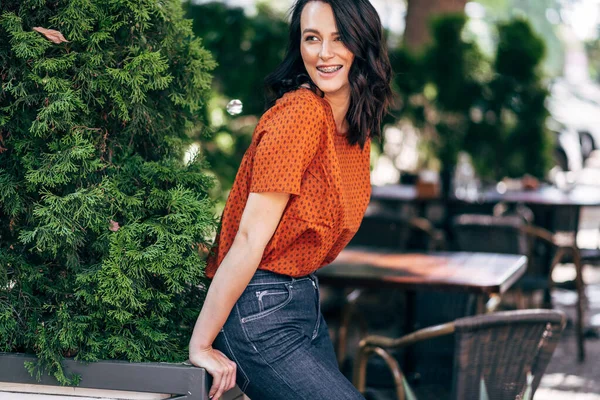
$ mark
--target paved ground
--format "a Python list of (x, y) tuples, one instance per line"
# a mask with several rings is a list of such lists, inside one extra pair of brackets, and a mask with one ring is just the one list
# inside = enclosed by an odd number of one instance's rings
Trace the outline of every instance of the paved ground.
[[(588, 337), (585, 342), (586, 354), (586, 361), (581, 364), (576, 361), (576, 350), (573, 326), (568, 326), (548, 368), (536, 396), (536, 400), (600, 400), (600, 340), (596, 337)], [(592, 333), (597, 332), (600, 327), (600, 267), (588, 267), (584, 278), (588, 284), (586, 292), (589, 300), (588, 308), (586, 312), (586, 323)], [(573, 298), (570, 293), (556, 292), (554, 298), (556, 307), (566, 311), (570, 316), (574, 316)], [(570, 276), (570, 270), (569, 266), (564, 266), (560, 271)]]
[[(582, 364), (578, 363), (575, 356), (576, 352), (574, 332), (572, 326), (568, 326), (542, 381), (535, 398), (537, 400), (600, 400), (600, 339), (595, 335), (586, 339), (586, 361)], [(600, 267), (586, 266), (584, 272), (584, 279), (587, 284), (586, 292), (588, 299), (588, 306), (586, 312), (586, 323), (592, 333), (600, 333)], [(587, 208), (582, 210), (580, 221), (581, 230), (578, 236), (579, 245), (585, 247), (594, 247), (600, 243), (600, 208)], [(600, 185), (600, 156), (598, 152), (593, 159), (588, 161), (588, 167), (581, 176), (581, 180), (588, 184)], [(554, 298), (555, 305), (574, 317), (573, 297), (571, 293), (556, 291)], [(573, 269), (567, 264), (557, 269), (554, 280), (573, 279)]]

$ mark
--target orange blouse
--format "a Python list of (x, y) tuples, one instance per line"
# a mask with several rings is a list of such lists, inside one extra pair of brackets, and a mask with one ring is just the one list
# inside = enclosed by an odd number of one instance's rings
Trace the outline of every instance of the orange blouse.
[(371, 191), (370, 176), (370, 139), (361, 150), (359, 145), (349, 145), (345, 135), (338, 135), (329, 103), (308, 89), (302, 88), (286, 94), (264, 113), (255, 129), (252, 141), (243, 158), (224, 209), (219, 229), (207, 261), (205, 275), (211, 279), (230, 248), (237, 233), (242, 214), (250, 192), (283, 192), (291, 194), (278, 226), (266, 247), (258, 268), (295, 277), (304, 276), (333, 261), (356, 233), (369, 203)]

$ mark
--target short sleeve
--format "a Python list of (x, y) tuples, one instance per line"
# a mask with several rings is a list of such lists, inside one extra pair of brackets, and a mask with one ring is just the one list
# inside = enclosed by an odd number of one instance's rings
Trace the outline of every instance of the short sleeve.
[(281, 192), (299, 195), (303, 175), (318, 149), (325, 126), (325, 113), (318, 100), (310, 98), (313, 94), (305, 95), (294, 93), (285, 94), (264, 116), (265, 120), (259, 125), (260, 129), (257, 133), (259, 139), (253, 162), (250, 192)]

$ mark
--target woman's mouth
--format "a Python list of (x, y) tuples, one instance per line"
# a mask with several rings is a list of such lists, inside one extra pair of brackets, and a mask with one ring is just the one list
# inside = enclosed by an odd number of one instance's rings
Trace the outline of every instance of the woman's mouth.
[(343, 67), (340, 65), (336, 65), (338, 66), (331, 66), (321, 67), (317, 67), (318, 70), (322, 72), (329, 73), (335, 72), (336, 71)]
[(331, 77), (337, 74), (338, 71), (342, 69), (342, 65), (338, 65), (336, 66), (320, 66), (316, 67), (316, 68), (321, 76), (326, 77)]

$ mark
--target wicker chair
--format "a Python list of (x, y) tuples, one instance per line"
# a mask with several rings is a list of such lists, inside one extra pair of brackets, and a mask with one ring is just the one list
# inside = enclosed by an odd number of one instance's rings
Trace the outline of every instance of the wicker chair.
[(527, 223), (519, 216), (514, 215), (506, 216), (498, 216), (471, 214), (463, 214), (454, 218), (453, 223), (453, 233), (456, 244), (460, 250), (466, 251), (489, 252), (507, 254), (518, 254), (529, 255), (530, 249), (530, 243), (526, 233), (522, 231), (522, 227)]
[[(355, 362), (353, 383), (361, 393), (365, 393), (366, 369), (368, 358), (375, 354), (384, 359), (393, 374), (397, 399), (405, 400), (404, 376), (395, 358), (390, 355), (390, 350), (405, 347), (429, 339), (454, 334), (454, 364), (450, 399), (465, 400), (479, 400), (481, 379), (485, 382), (489, 398), (493, 400), (514, 400), (525, 392), (529, 372), (533, 378), (531, 385), (533, 394), (539, 385), (543, 374), (557, 345), (565, 325), (566, 318), (563, 312), (552, 310), (518, 310), (463, 318), (441, 325), (426, 328), (397, 339), (378, 336), (369, 336), (361, 341)], [(437, 391), (436, 400), (442, 398)], [(419, 397), (417, 389), (417, 398), (421, 399), (430, 397)]]
[[(552, 273), (555, 266), (569, 256), (574, 264), (576, 272), (576, 279), (577, 303), (576, 307), (577, 319), (575, 323), (577, 342), (577, 353), (579, 362), (585, 359), (584, 340), (584, 307), (585, 291), (582, 273), (582, 264), (579, 250), (573, 240), (569, 237), (552, 233), (542, 228), (531, 225), (526, 215), (509, 215), (497, 216), (464, 214), (454, 218), (453, 225), (453, 230), (455, 241), (460, 250), (487, 252), (520, 254), (527, 255), (529, 260), (527, 273), (516, 286), (518, 293), (531, 290), (542, 289), (549, 293), (553, 286)], [(533, 252), (536, 241), (540, 241), (549, 245), (553, 250), (553, 256), (549, 265), (540, 265)], [(552, 308), (550, 297), (546, 295), (547, 301), (546, 307)], [(524, 301), (521, 301), (519, 307), (524, 309)]]
[[(412, 312), (414, 325), (409, 328), (408, 333), (424, 327), (447, 323), (457, 319), (482, 313), (495, 311), (500, 303), (500, 295), (492, 294), (487, 297), (466, 292), (442, 292), (433, 290), (421, 291), (414, 292), (414, 308)], [(467, 251), (488, 252), (512, 254), (526, 254), (528, 241), (526, 234), (516, 235), (514, 225), (522, 224), (522, 220), (517, 217), (492, 222), (493, 217), (482, 216), (485, 221), (481, 221), (481, 216), (477, 215), (472, 218), (468, 216), (461, 217), (460, 223), (470, 228), (458, 232), (455, 238), (460, 244), (459, 249)], [(415, 379), (424, 384), (438, 382), (442, 385), (449, 385), (452, 379), (452, 366), (454, 362), (453, 342), (451, 337), (442, 337), (423, 343), (417, 343), (411, 350), (410, 354), (402, 356), (412, 360), (412, 364), (406, 366), (406, 372), (411, 380)], [(490, 240), (490, 226), (494, 226), (493, 235), (494, 240)]]
[(411, 239), (415, 233), (422, 233), (425, 237), (425, 250), (439, 250), (445, 248), (445, 236), (442, 231), (435, 229), (431, 223), (426, 219), (418, 217), (405, 217), (388, 210), (384, 210), (368, 209), (364, 217), (358, 230), (350, 242), (348, 246), (366, 246), (391, 249), (396, 250), (402, 250), (407, 248)]
[[(369, 209), (365, 215), (358, 231), (348, 246), (368, 246), (376, 248), (384, 248), (396, 250), (403, 250), (407, 248), (410, 240), (416, 232), (425, 235), (425, 250), (441, 250), (445, 248), (445, 236), (442, 231), (435, 229), (429, 221), (423, 218), (416, 217), (408, 218), (387, 210), (381, 210)], [(347, 341), (350, 325), (357, 324), (360, 330), (360, 337), (366, 336), (367, 330), (367, 322), (363, 313), (359, 311), (360, 307), (369, 309), (368, 298), (378, 294), (372, 291), (361, 289), (355, 289), (345, 296), (336, 339), (336, 350), (339, 366), (345, 361), (347, 350)], [(376, 314), (381, 314), (381, 308), (393, 310), (395, 307), (393, 303), (397, 300), (393, 296), (386, 296), (389, 307), (384, 307), (379, 303), (372, 306), (377, 309)], [(382, 296), (375, 296), (378, 303)]]

